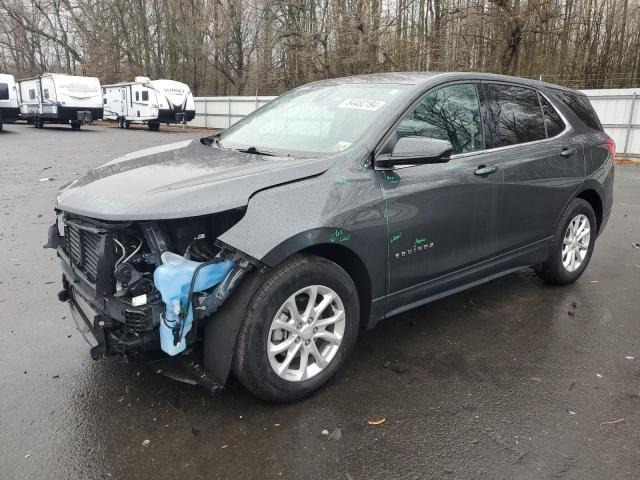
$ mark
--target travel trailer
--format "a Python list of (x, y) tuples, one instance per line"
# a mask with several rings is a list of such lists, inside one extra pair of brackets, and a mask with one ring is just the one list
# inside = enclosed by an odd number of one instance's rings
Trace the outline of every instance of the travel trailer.
[(3, 128), (3, 123), (13, 123), (18, 118), (19, 110), (18, 93), (16, 87), (16, 83), (13, 75), (4, 74), (0, 74), (0, 132)]
[(17, 81), (21, 101), (20, 110), (22, 117), (34, 124), (38, 128), (43, 128), (44, 123), (70, 124), (73, 130), (79, 130), (82, 124), (90, 123), (95, 119), (101, 119), (103, 113), (100, 83), (97, 78), (46, 73), (42, 75)]
[(146, 77), (136, 77), (134, 82), (127, 82), (103, 86), (104, 120), (117, 121), (121, 128), (128, 128), (131, 123), (147, 123), (149, 130), (158, 130), (161, 123), (172, 124), (191, 121), (195, 116), (195, 103), (189, 87), (183, 83), (171, 80), (151, 80)]

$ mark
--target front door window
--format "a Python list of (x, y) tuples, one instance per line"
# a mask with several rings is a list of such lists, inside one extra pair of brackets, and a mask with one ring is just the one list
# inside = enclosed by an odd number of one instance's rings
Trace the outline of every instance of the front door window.
[(475, 84), (469, 83), (467, 84), (454, 84), (436, 90), (427, 94), (400, 123), (396, 130), (397, 138), (408, 136), (421, 136), (450, 141), (453, 147), (453, 154), (467, 153), (483, 149), (484, 144), (479, 104)]

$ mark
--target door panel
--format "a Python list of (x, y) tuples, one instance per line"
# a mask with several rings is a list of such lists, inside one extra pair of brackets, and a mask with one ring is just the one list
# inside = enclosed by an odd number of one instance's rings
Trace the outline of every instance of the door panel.
[(483, 84), (484, 90), (485, 131), (489, 133), (494, 147), (503, 149), (495, 151), (503, 169), (504, 181), (499, 242), (500, 252), (508, 252), (542, 240), (552, 235), (555, 224), (563, 208), (582, 182), (584, 171), (583, 146), (574, 140), (570, 132), (565, 130), (566, 123), (546, 98), (534, 89), (518, 85), (488, 82)]
[[(387, 309), (391, 310), (426, 294), (426, 283), (430, 280), (489, 258), (496, 253), (499, 224), (498, 213), (501, 199), (502, 181), (502, 168), (492, 154), (482, 152), (485, 146), (480, 118), (480, 108), (474, 83), (448, 85), (424, 96), (398, 124), (390, 143), (403, 136), (410, 135), (450, 140), (454, 148), (454, 156), (448, 163), (419, 165), (378, 172), (384, 198), (388, 232), (389, 283)], [(479, 172), (480, 167), (493, 167)]]
[[(504, 173), (503, 208), (500, 216), (502, 220), (499, 239), (501, 251), (509, 251), (550, 237), (561, 212), (583, 181), (581, 173), (584, 169), (583, 150), (582, 145), (573, 142), (567, 137), (535, 145), (519, 147), (501, 153), (500, 158)], [(576, 152), (568, 158), (561, 155), (562, 150), (575, 147)]]

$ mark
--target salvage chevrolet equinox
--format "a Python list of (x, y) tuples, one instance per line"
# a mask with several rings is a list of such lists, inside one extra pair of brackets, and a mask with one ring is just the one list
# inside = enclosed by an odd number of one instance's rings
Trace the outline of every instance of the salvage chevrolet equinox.
[(301, 399), (327, 383), (345, 363), (360, 331), (372, 328), (380, 320), (529, 266), (545, 281), (559, 285), (573, 283), (586, 269), (597, 239), (608, 220), (612, 203), (614, 146), (585, 96), (561, 86), (504, 76), (468, 73), (389, 73), (325, 80), (299, 87), (269, 103), (218, 135), (143, 150), (111, 161), (64, 186), (57, 195), (57, 219), (49, 231), (48, 247), (57, 249), (63, 272), (60, 300), (68, 302), (80, 330), (91, 343), (93, 359), (115, 355), (189, 358), (199, 384), (223, 386), (231, 371), (250, 392), (270, 402)]

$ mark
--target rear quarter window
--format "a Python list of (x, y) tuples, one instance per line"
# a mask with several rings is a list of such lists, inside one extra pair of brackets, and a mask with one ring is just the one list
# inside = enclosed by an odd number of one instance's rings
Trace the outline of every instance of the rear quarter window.
[(0, 83), (0, 100), (8, 100), (9, 98), (9, 91), (8, 84), (6, 83)]
[(548, 138), (552, 138), (560, 134), (565, 128), (565, 124), (557, 111), (543, 95), (540, 95), (540, 99)]
[(588, 127), (592, 129), (602, 131), (603, 129), (599, 119), (596, 113), (590, 103), (587, 97), (576, 92), (554, 89), (553, 92), (566, 106), (570, 108), (575, 115)]

